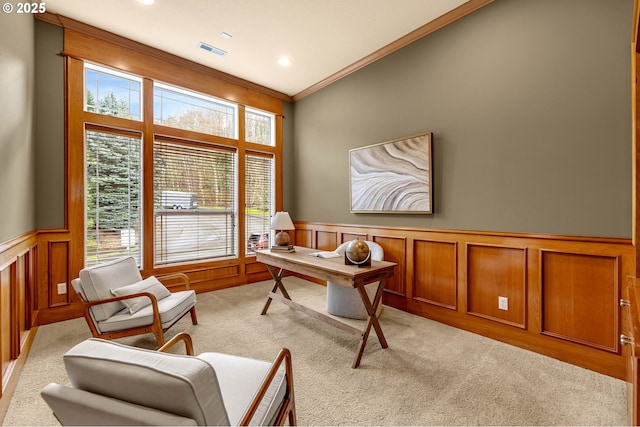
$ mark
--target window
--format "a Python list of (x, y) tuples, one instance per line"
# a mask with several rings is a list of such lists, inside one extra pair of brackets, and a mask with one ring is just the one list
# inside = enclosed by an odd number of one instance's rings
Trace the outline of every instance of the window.
[(271, 155), (249, 154), (246, 157), (245, 179), (246, 183), (245, 194), (246, 205), (245, 212), (246, 223), (245, 228), (247, 235), (247, 253), (251, 254), (257, 249), (268, 248), (272, 240), (270, 228), (271, 218), (274, 213), (274, 160)]
[(245, 137), (246, 141), (252, 142), (264, 145), (275, 146), (274, 115), (253, 109), (247, 108), (245, 114)]
[(233, 104), (194, 92), (158, 83), (154, 83), (154, 123), (165, 126), (230, 138), (237, 138), (237, 107)]
[(157, 139), (154, 145), (154, 204), (155, 226), (155, 265), (232, 256), (237, 255), (236, 158), (235, 150), (201, 145), (186, 142)]
[[(150, 76), (140, 64), (125, 55), (117, 61), (119, 66), (140, 74), (136, 75), (105, 66), (91, 64), (78, 59), (81, 55), (69, 56), (66, 69), (68, 81), (68, 166), (69, 230), (74, 240), (85, 240), (84, 265), (89, 266), (126, 255), (134, 256), (140, 267), (153, 270), (150, 274), (191, 264), (200, 271), (211, 271), (220, 265), (229, 266), (253, 254), (256, 247), (268, 247), (273, 238), (270, 223), (276, 208), (276, 178), (282, 151), (277, 130), (281, 105), (271, 96), (225, 82), (217, 88), (217, 76), (203, 74), (212, 85), (196, 85), (201, 92), (195, 91), (191, 84), (200, 72), (180, 67), (173, 64), (159, 65)], [(216, 96), (248, 102), (253, 105), (238, 104)], [(80, 261), (73, 247), (72, 262)], [(99, 62), (109, 64), (110, 56)], [(84, 220), (73, 216), (84, 213)]]
[(137, 77), (106, 68), (97, 66), (92, 64), (85, 63), (85, 87), (84, 110), (101, 114), (126, 118), (139, 121), (142, 119), (141, 110), (141, 86), (142, 80)]
[(132, 255), (141, 265), (141, 220), (142, 216), (141, 167), (141, 139), (140, 135), (115, 131), (106, 129), (86, 129), (85, 136), (85, 264), (88, 266), (126, 255)]

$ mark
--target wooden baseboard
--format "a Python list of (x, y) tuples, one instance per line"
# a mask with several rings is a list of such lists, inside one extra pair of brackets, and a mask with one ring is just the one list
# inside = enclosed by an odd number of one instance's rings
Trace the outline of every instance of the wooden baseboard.
[(18, 358), (12, 361), (3, 378), (7, 381), (3, 381), (2, 394), (0, 398), (0, 424), (4, 424), (4, 419), (6, 415), (12, 398), (18, 383), (19, 379), (39, 327), (33, 327), (28, 332), (20, 354)]

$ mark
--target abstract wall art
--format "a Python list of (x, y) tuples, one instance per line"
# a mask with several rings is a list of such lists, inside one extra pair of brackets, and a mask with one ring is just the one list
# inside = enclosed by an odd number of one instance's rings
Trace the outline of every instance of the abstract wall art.
[(352, 213), (398, 213), (429, 214), (433, 213), (432, 198), (432, 132), (411, 136), (350, 150), (350, 196)]

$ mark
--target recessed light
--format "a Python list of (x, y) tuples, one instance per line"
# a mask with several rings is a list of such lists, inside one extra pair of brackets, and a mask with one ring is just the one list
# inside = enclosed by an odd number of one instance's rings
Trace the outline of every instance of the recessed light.
[(225, 39), (231, 39), (232, 37), (232, 35), (228, 33), (224, 32), (223, 32), (219, 34), (221, 35), (220, 36)]
[(291, 65), (293, 61), (289, 58), (287, 57), (282, 57), (277, 60), (278, 64), (282, 66), (287, 66)]
[(154, 4), (155, 0), (137, 0), (139, 3), (147, 5), (151, 5)]

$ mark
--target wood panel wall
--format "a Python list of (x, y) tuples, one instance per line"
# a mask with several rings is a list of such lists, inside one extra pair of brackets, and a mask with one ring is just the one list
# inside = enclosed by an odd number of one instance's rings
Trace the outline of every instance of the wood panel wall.
[[(393, 227), (357, 226), (299, 222), (294, 234), (296, 244), (326, 250), (333, 250), (342, 242), (358, 238), (378, 242), (385, 249), (385, 260), (397, 262), (395, 276), (386, 286), (383, 303), (396, 308), (543, 354), (617, 378), (624, 378), (625, 366), (619, 342), (621, 323), (619, 302), (622, 282), (635, 271), (635, 251), (630, 239), (591, 238), (505, 233), (414, 229)], [(507, 299), (508, 310), (499, 309), (499, 296)]]
[(17, 382), (17, 374), (24, 363), (35, 332), (32, 333), (35, 312), (33, 303), (36, 285), (36, 269), (37, 253), (36, 234), (32, 233), (0, 245), (0, 376), (2, 386), (0, 390), (0, 416), (4, 415), (8, 406), (9, 400)]
[[(67, 230), (47, 230), (38, 233), (38, 247), (39, 261), (37, 266), (39, 274), (37, 290), (34, 306), (37, 310), (37, 325), (47, 324), (82, 316), (78, 298), (71, 287), (71, 280), (78, 277), (79, 269), (72, 260), (73, 253), (82, 252), (82, 247), (73, 247), (81, 243), (72, 240), (72, 234)], [(143, 276), (167, 274), (181, 271), (190, 277), (192, 289), (199, 293), (212, 291), (268, 279), (270, 275), (264, 265), (255, 261), (255, 257), (243, 256), (238, 258), (173, 266), (166, 266), (141, 270)], [(60, 292), (58, 285), (62, 285), (66, 292)], [(167, 282), (167, 287), (172, 288), (173, 283)], [(181, 285), (176, 282), (176, 287)]]

